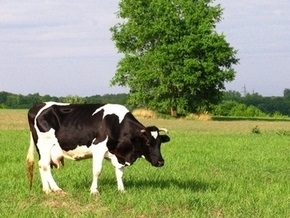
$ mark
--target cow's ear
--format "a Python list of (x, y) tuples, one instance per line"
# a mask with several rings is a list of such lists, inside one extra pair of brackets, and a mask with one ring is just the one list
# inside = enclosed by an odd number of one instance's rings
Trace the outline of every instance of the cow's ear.
[(170, 137), (166, 135), (160, 135), (161, 141), (163, 143), (169, 142), (170, 141)]

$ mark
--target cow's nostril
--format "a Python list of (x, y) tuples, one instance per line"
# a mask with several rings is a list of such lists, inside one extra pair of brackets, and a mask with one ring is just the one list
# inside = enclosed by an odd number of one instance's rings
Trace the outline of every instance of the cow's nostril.
[(158, 161), (158, 166), (160, 167), (164, 165), (164, 161)]

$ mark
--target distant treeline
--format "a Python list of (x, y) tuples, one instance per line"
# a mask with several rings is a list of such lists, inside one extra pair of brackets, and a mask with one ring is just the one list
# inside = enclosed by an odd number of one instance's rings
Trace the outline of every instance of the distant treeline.
[[(223, 99), (218, 105), (214, 105), (211, 111), (206, 111), (213, 115), (218, 116), (247, 117), (278, 117), (276, 118), (285, 117), (290, 117), (290, 89), (284, 89), (284, 96), (278, 97), (264, 97), (256, 93), (249, 94), (242, 96), (238, 91), (227, 91), (223, 93)], [(28, 109), (38, 102), (49, 101), (73, 103), (82, 103), (86, 104), (93, 103), (116, 103), (126, 105), (129, 109), (131, 105), (127, 105), (128, 94), (117, 94), (95, 95), (87, 97), (82, 97), (75, 95), (71, 95), (63, 97), (58, 97), (47, 95), (42, 96), (38, 93), (26, 95), (16, 94), (3, 91), (0, 94), (0, 108), (15, 109)]]
[(63, 97), (58, 97), (47, 95), (42, 96), (38, 93), (25, 95), (9, 93), (9, 92), (2, 91), (1, 93), (0, 91), (0, 108), (15, 109), (27, 109), (32, 107), (35, 103), (40, 102), (53, 101), (57, 102), (78, 103), (87, 103), (85, 104), (94, 103), (115, 103), (122, 104), (126, 105), (127, 98), (127, 94), (106, 94), (102, 96), (100, 95), (95, 95), (87, 97), (82, 97), (75, 95), (71, 95)]
[(277, 118), (281, 117), (290, 116), (290, 89), (284, 89), (284, 95), (280, 97), (264, 97), (257, 93), (249, 93), (244, 96), (242, 96), (239, 92), (235, 91), (230, 91), (224, 92), (223, 100), (220, 104), (216, 105), (213, 109), (212, 114), (219, 116), (223, 116), (246, 117), (277, 117)]

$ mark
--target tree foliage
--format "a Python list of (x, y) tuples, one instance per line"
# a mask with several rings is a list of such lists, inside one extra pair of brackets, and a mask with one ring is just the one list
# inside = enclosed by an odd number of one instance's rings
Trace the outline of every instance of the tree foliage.
[(240, 93), (236, 91), (227, 91), (223, 93), (223, 101), (217, 105), (213, 107), (214, 108), (210, 111), (213, 115), (224, 116), (240, 116), (257, 117), (266, 116), (277, 117), (290, 116), (290, 99), (285, 93), (290, 89), (284, 89), (284, 97), (264, 97), (257, 93), (250, 94), (249, 92), (246, 96), (242, 97)]
[(215, 30), (216, 25), (222, 18), (222, 8), (218, 5), (214, 6), (211, 0), (173, 0), (169, 1), (163, 0), (120, 0), (118, 16), (124, 20), (111, 28), (113, 38), (119, 51), (125, 55), (118, 64), (117, 71), (111, 82), (114, 85), (126, 86), (130, 88), (129, 102), (133, 105), (145, 106), (159, 111), (166, 112), (170, 109), (182, 113), (195, 111), (199, 108), (208, 108), (210, 104), (219, 102), (225, 81), (233, 81), (235, 74), (232, 65), (238, 63), (235, 50), (228, 43), (223, 34), (218, 34)]
[(284, 89), (283, 94), (284, 98), (290, 99), (290, 89)]

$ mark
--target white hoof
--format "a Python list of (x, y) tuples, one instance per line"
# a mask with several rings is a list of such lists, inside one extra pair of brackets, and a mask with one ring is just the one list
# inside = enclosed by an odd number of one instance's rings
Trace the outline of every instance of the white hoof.
[(90, 191), (90, 195), (94, 196), (99, 194), (98, 190), (93, 190), (95, 191)]

